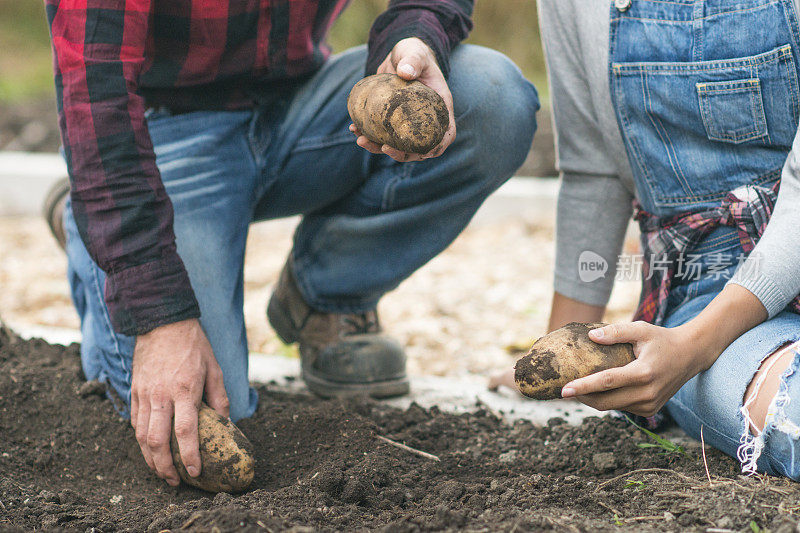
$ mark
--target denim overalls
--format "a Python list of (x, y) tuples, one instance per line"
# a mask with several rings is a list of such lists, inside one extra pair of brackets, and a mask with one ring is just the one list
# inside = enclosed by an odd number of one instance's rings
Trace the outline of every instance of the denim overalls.
[[(778, 179), (796, 133), (800, 116), (800, 87), (797, 80), (800, 63), (800, 33), (793, 0), (618, 0), (611, 5), (609, 69), (611, 95), (636, 184), (638, 200), (646, 211), (662, 218), (719, 206), (728, 193), (745, 185), (772, 186)], [(800, 340), (800, 316), (785, 311), (735, 340), (711, 368), (689, 381), (666, 405), (671, 415), (690, 434), (698, 438), (702, 425), (706, 442), (741, 460), (746, 471), (760, 470), (799, 478), (800, 450), (800, 380), (792, 377), (800, 358), (796, 358), (784, 374), (777, 401), (770, 410), (765, 431), (756, 438), (749, 435), (741, 407), (745, 391), (763, 359), (784, 344)], [(719, 293), (735, 270), (743, 251), (735, 228), (723, 226), (714, 230), (692, 251), (701, 274), (697, 279), (675, 282), (667, 300), (666, 327), (675, 327), (693, 318)]]

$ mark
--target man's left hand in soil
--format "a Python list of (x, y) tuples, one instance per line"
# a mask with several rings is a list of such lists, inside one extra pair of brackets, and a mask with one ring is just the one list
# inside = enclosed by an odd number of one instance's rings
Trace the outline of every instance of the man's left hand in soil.
[(198, 447), (198, 410), (204, 394), (209, 405), (224, 417), (229, 416), (229, 404), (222, 377), (222, 372), (215, 358), (210, 345), (198, 321), (193, 319), (160, 327), (137, 338), (133, 359), (133, 377), (131, 389), (131, 423), (146, 463), (160, 477), (175, 487), (181, 482), (173, 462), (170, 446), (173, 424), (182, 460), (189, 475), (194, 478), (200, 475), (202, 467)]

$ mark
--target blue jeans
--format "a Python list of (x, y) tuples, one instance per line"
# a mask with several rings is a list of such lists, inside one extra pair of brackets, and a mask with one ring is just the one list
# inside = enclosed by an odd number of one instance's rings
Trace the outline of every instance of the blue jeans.
[[(635, 180), (638, 198), (648, 212), (664, 217), (716, 207), (729, 192), (749, 184), (772, 185), (779, 178), (800, 120), (800, 87), (798, 81), (800, 58), (800, 32), (793, 0), (681, 0), (666, 2), (635, 0), (626, 11), (611, 7), (611, 20), (609, 80), (613, 102)], [(779, 392), (761, 436), (752, 437), (742, 411), (745, 392), (764, 359), (785, 344), (800, 340), (800, 315), (785, 311), (740, 336), (721, 354), (712, 367), (689, 380), (666, 405), (671, 415), (686, 432), (698, 438), (702, 427), (705, 441), (740, 460), (747, 471), (758, 470), (800, 479), (800, 378), (795, 373), (800, 360), (797, 356), (781, 377)], [(676, 327), (694, 318), (721, 292), (743, 253), (735, 228), (722, 226), (707, 236), (697, 248), (690, 251), (700, 268), (694, 279), (678, 282), (669, 294), (665, 327)]]
[[(345, 104), (350, 89), (363, 75), (367, 49), (355, 48), (331, 59), (310, 81), (282, 101), (253, 110), (230, 112), (209, 111), (174, 115), (159, 110), (148, 112), (147, 121), (162, 179), (174, 207), (177, 249), (185, 264), (202, 311), (201, 322), (221, 367), (234, 421), (252, 415), (258, 400), (248, 381), (248, 352), (243, 311), (243, 263), (248, 226), (253, 222), (299, 214), (305, 215), (295, 233), (292, 254), (299, 287), (309, 305), (326, 312), (361, 312), (374, 308), (382, 296), (447, 247), (464, 228), (483, 201), (523, 164), (536, 129), (535, 114), (539, 106), (536, 90), (504, 55), (481, 47), (462, 45), (453, 50), (449, 83), (455, 103), (457, 138), (441, 157), (417, 163), (398, 163), (385, 156), (372, 155), (355, 145)], [(104, 274), (87, 254), (69, 208), (65, 212), (69, 274), (74, 302), (82, 321), (82, 360), (86, 378), (107, 381), (125, 402), (130, 402), (131, 364), (135, 339), (113, 332), (103, 298)]]
[[(787, 433), (786, 429), (800, 422), (800, 402), (791, 402), (781, 406), (775, 417), (768, 423), (762, 437), (756, 440), (749, 435), (749, 428), (741, 409), (746, 390), (763, 360), (782, 346), (800, 340), (800, 314), (784, 311), (743, 334), (726, 348), (711, 368), (697, 375), (686, 383), (667, 404), (668, 412), (687, 433), (699, 440), (702, 427), (705, 442), (740, 460), (746, 467), (757, 467), (758, 471), (788, 476), (794, 479), (800, 479), (800, 447), (797, 440), (800, 435), (800, 428)], [(697, 279), (677, 287), (670, 295), (670, 311), (664, 327), (675, 327), (687, 322), (699, 314), (723, 288), (727, 279), (733, 274), (735, 264), (722, 269), (713, 266), (720, 258), (737, 257), (742, 251), (737, 235), (724, 234), (708, 240), (695, 251), (700, 259)], [(789, 398), (800, 398), (800, 376), (794, 375), (800, 361), (797, 357), (781, 378), (781, 394)], [(754, 456), (754, 446), (758, 446), (760, 452)]]

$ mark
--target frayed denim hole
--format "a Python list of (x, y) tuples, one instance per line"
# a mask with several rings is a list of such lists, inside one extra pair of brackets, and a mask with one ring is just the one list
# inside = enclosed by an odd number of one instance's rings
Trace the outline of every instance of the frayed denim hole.
[[(772, 365), (777, 363), (780, 359), (780, 355), (776, 356), (759, 379), (751, 396), (743, 400), (739, 415), (742, 420), (742, 434), (740, 438), (740, 445), (737, 451), (737, 458), (741, 465), (743, 474), (752, 475), (757, 473), (757, 463), (762, 454), (769, 436), (776, 429), (796, 440), (800, 438), (800, 428), (786, 417), (786, 407), (790, 404), (791, 399), (788, 393), (788, 379), (797, 369), (800, 364), (800, 360), (797, 356), (800, 352), (800, 342), (795, 341), (781, 350), (781, 356), (785, 351), (794, 351), (795, 356), (789, 365), (780, 376), (778, 391), (770, 403), (767, 412), (763, 429), (757, 435), (753, 435), (750, 430), (751, 421), (747, 404), (758, 395), (759, 390)], [(765, 360), (774, 354), (775, 349), (760, 361), (756, 374), (760, 370)]]

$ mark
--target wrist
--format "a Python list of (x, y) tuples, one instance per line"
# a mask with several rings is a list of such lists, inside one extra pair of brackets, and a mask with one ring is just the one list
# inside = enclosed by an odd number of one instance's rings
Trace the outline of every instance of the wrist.
[(181, 320), (158, 326), (143, 334), (138, 335), (136, 340), (141, 339), (146, 340), (166, 334), (176, 333), (184, 330), (187, 328), (191, 328), (199, 324), (199, 320), (195, 318), (189, 318), (191, 319)]
[(728, 343), (723, 343), (720, 338), (713, 329), (705, 326), (701, 320), (697, 317), (682, 325), (673, 329), (680, 340), (681, 345), (689, 347), (688, 354), (690, 358), (696, 374), (711, 367), (719, 356), (727, 346)]

